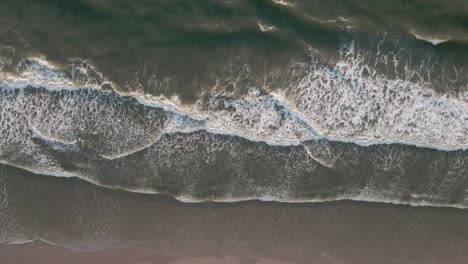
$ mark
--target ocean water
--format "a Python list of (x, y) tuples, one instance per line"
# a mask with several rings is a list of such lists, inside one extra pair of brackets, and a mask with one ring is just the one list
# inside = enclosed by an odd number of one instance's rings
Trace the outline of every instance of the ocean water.
[[(385, 253), (389, 263), (447, 263), (460, 255), (467, 256), (468, 179), (468, 2), (464, 0), (359, 1), (279, 0), (198, 1), (94, 0), (47, 1), (5, 0), (0, 2), (0, 219), (0, 243), (21, 243), (37, 239), (78, 250), (94, 250), (121, 245), (147, 245), (169, 255), (216, 255), (277, 258), (301, 261), (319, 258), (325, 263), (373, 263)], [(196, 241), (200, 245), (191, 249), (185, 241)]]

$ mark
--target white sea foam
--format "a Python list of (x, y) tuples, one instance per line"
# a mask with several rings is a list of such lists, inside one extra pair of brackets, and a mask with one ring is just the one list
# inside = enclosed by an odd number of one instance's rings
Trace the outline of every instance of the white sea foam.
[(416, 38), (416, 39), (425, 41), (430, 43), (434, 45), (435, 46), (448, 41), (450, 40), (450, 38), (446, 38), (440, 39), (441, 38), (428, 37), (417, 34), (413, 32), (413, 34)]
[(258, 27), (259, 26), (260, 31), (265, 32), (267, 32), (275, 30), (276, 28), (275, 26), (271, 26), (258, 22), (257, 23)]
[(230, 97), (219, 96), (215, 95), (211, 96), (204, 110), (209, 112), (206, 118), (206, 125), (209, 130), (225, 134), (232, 134), (241, 136), (256, 141), (264, 141), (273, 144), (287, 145), (288, 144), (298, 144), (302, 141), (313, 138), (317, 133), (295, 113), (285, 105), (270, 95), (262, 95), (257, 88), (252, 87), (246, 96), (237, 99)]
[[(411, 73), (420, 74), (407, 66), (404, 77), (389, 78), (381, 74), (366, 62), (366, 55), (358, 50), (357, 46), (352, 43), (342, 47), (339, 60), (333, 65), (324, 65), (320, 63), (313, 63), (306, 65), (308, 74), (296, 85), (291, 86), (290, 100), (294, 102), (296, 109), (304, 115), (313, 128), (327, 138), (365, 144), (391, 143), (393, 142), (444, 149), (463, 149), (468, 147), (468, 93), (461, 93), (457, 96), (436, 93), (427, 80), (415, 81)], [(396, 60), (396, 64), (405, 62)]]
[(8, 74), (1, 77), (0, 82), (3, 87), (14, 88), (23, 88), (29, 86), (46, 88), (51, 90), (62, 89), (73, 89), (82, 88), (84, 85), (76, 85), (66, 74), (63, 70), (61, 70), (43, 58), (36, 57), (25, 60), (17, 66), (17, 74)]
[(272, 0), (272, 2), (273, 2), (280, 5), (287, 6), (291, 7), (297, 5), (293, 2), (291, 2), (283, 0)]

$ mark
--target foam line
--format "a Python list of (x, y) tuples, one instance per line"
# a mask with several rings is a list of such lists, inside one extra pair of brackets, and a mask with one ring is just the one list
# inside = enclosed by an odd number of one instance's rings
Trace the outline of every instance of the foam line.
[[(336, 67), (328, 68), (312, 64), (309, 74), (290, 90), (294, 93), (287, 103), (269, 95), (257, 95), (254, 90), (246, 98), (236, 99), (218, 99), (211, 97), (212, 103), (221, 103), (236, 110), (233, 115), (242, 117), (241, 123), (233, 117), (229, 111), (208, 109), (208, 112), (195, 109), (184, 111), (176, 106), (162, 102), (156, 98), (146, 98), (136, 94), (120, 94), (134, 98), (141, 104), (159, 108), (164, 110), (206, 124), (196, 129), (206, 129), (219, 134), (236, 135), (257, 141), (263, 141), (273, 145), (298, 145), (305, 140), (321, 138), (366, 146), (381, 144), (402, 144), (448, 151), (463, 150), (468, 148), (468, 107), (468, 101), (437, 95), (414, 82), (398, 80), (384, 80), (383, 77), (366, 78), (362, 76), (363, 60), (352, 45), (344, 56), (348, 58), (338, 63)], [(51, 91), (85, 89), (99, 90), (98, 86), (81, 87), (74, 84), (62, 73), (45, 60), (33, 58), (28, 60), (27, 70), (18, 76), (8, 76), (0, 82), (2, 89), (22, 89), (29, 86), (46, 88)], [(405, 103), (392, 103), (389, 94), (397, 95), (395, 101), (408, 97)], [(193, 131), (193, 128), (187, 127), (187, 131)], [(334, 94), (341, 95), (338, 99)], [(175, 131), (182, 130), (180, 126)], [(383, 88), (388, 91), (382, 93)], [(374, 114), (380, 110), (381, 114)], [(369, 125), (371, 121), (375, 124)]]

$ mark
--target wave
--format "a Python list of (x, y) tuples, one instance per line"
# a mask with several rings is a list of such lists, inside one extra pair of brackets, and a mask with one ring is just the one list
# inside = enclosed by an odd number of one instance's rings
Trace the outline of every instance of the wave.
[[(77, 177), (101, 186), (142, 193), (165, 193), (185, 202), (219, 201), (224, 202), (251, 200), (290, 202), (318, 202), (340, 200), (354, 200), (419, 205), (466, 207), (467, 158), (468, 102), (464, 93), (456, 96), (437, 93), (431, 89), (430, 75), (421, 76), (425, 68), (411, 72), (410, 63), (404, 64), (405, 78), (396, 69), (392, 79), (371, 66), (369, 58), (352, 43), (342, 47), (339, 59), (333, 63), (314, 60), (310, 64), (293, 64), (291, 81), (281, 90), (272, 91), (266, 87), (248, 87), (246, 94), (237, 94), (237, 76), (228, 76), (214, 87), (205, 91), (193, 105), (170, 104), (155, 97), (100, 88), (107, 80), (97, 73), (98, 79), (87, 78), (83, 69), (78, 81), (43, 59), (31, 58), (20, 64), (16, 74), (5, 74), (0, 81), (0, 162), (39, 174), (66, 177)], [(375, 65), (391, 61), (392, 66), (399, 66), (398, 57), (374, 57)]]
[[(234, 91), (239, 77), (228, 77), (227, 86), (219, 85), (227, 82), (221, 79), (216, 86), (204, 92), (193, 106), (183, 106), (179, 103), (168, 104), (169, 100), (162, 97), (153, 97), (136, 93), (117, 92), (119, 95), (136, 99), (140, 103), (148, 106), (161, 108), (165, 111), (175, 113), (172, 119), (177, 124), (175, 116), (185, 116), (203, 123), (203, 128), (217, 133), (237, 135), (253, 140), (282, 145), (292, 144), (297, 145), (302, 141), (314, 138), (324, 138), (336, 141), (351, 142), (362, 145), (385, 144), (398, 143), (445, 150), (467, 149), (468, 143), (468, 90), (454, 96), (447, 94), (439, 94), (432, 89), (430, 71), (434, 67), (428, 63), (420, 69), (412, 69), (410, 63), (395, 55), (390, 57), (379, 50), (378, 56), (371, 61), (360, 51), (355, 43), (342, 46), (340, 60), (332, 65), (317, 61), (305, 64), (293, 64), (292, 69), (295, 80), (287, 85), (281, 96), (261, 88), (249, 87), (246, 95), (240, 98), (227, 91), (228, 86), (234, 86)], [(25, 61), (21, 66), (21, 74), (14, 76), (9, 75), (1, 80), (3, 89), (20, 89), (27, 86), (36, 87), (43, 87), (49, 90), (76, 90), (82, 88), (96, 90), (100, 90), (99, 80), (89, 81), (81, 65), (72, 69), (74, 77), (79, 70), (82, 79), (86, 79), (85, 86), (75, 82), (64, 73), (43, 59), (34, 58)], [(404, 67), (404, 75), (391, 79), (381, 74), (374, 68), (385, 61), (387, 67)], [(181, 121), (173, 130), (184, 128), (193, 131), (200, 128), (190, 128)], [(248, 68), (239, 75), (248, 75)]]
[[(58, 149), (54, 151), (47, 150), (47, 157), (60, 159), (76, 166), (63, 166), (61, 174), (44, 173), (53, 176), (66, 176), (73, 175), (99, 186), (139, 193), (156, 194), (167, 194), (182, 202), (235, 202), (249, 200), (274, 201), (291, 203), (348, 200), (431, 206), (444, 206), (466, 208), (466, 194), (460, 191), (466, 183), (467, 156), (465, 152), (422, 151), (417, 148), (400, 145), (386, 145), (363, 148), (356, 145), (324, 141), (308, 141), (302, 146), (270, 146), (263, 143), (256, 143), (237, 137), (211, 134), (207, 132), (198, 131), (189, 134), (183, 133), (165, 134), (157, 143), (143, 150), (118, 158), (109, 160), (82, 149)], [(22, 168), (35, 173), (39, 171), (26, 167)]]
[(430, 43), (435, 46), (449, 41), (452, 39), (448, 38), (440, 39), (441, 38), (428, 37), (417, 34), (413, 32), (412, 34), (414, 35), (416, 39), (425, 41), (429, 43)]
[[(391, 175), (396, 172), (411, 168), (409, 163), (407, 169), (396, 166), (392, 167), (391, 155), (382, 155), (373, 159), (374, 152), (363, 158), (371, 161), (372, 167), (380, 169), (374, 177), (369, 178), (365, 185), (355, 186), (350, 182), (357, 179), (353, 168), (348, 168), (347, 175), (340, 175), (347, 178), (349, 186), (334, 186), (325, 191), (308, 189), (304, 192), (291, 193), (295, 190), (287, 190), (280, 188), (268, 186), (253, 186), (254, 194), (246, 195), (233, 189), (229, 190), (225, 189), (223, 193), (216, 191), (212, 193), (214, 187), (209, 184), (200, 187), (209, 191), (201, 196), (199, 192), (207, 192), (201, 189), (196, 190), (197, 186), (180, 186), (185, 189), (189, 188), (192, 193), (182, 193), (178, 191), (166, 189), (170, 186), (162, 186), (155, 188), (150, 186), (142, 187), (136, 187), (132, 184), (128, 185), (121, 183), (110, 183), (100, 177), (91, 177), (87, 175), (57, 175), (45, 174), (26, 168), (0, 162), (0, 167), (5, 165), (33, 173), (38, 177), (46, 177), (50, 176), (76, 178), (104, 188), (149, 195), (163, 195), (171, 197), (180, 202), (187, 203), (202, 203), (206, 202), (225, 203), (234, 203), (248, 201), (277, 202), (284, 203), (318, 203), (342, 201), (349, 201), (405, 205), (417, 207), (446, 207), (462, 209), (468, 208), (466, 201), (466, 193), (459, 197), (458, 190), (464, 186), (466, 179), (460, 180), (460, 174), (467, 174), (464, 170), (458, 174), (455, 168), (448, 172), (449, 176), (422, 186), (419, 190), (415, 190), (413, 186), (397, 186), (400, 179), (411, 181), (411, 172), (400, 175)], [(434, 168), (441, 170), (436, 166), (426, 169), (425, 173), (431, 172), (427, 179), (432, 179), (438, 176), (440, 172), (432, 172)], [(307, 180), (296, 182), (284, 182), (284, 185), (298, 185), (290, 187), (295, 189), (304, 184), (308, 184)], [(451, 183), (453, 190), (445, 189), (451, 177), (457, 177)], [(194, 173), (195, 181), (209, 175), (198, 175)], [(315, 180), (321, 176), (312, 174), (307, 175)], [(233, 188), (240, 188), (246, 183), (242, 182)], [(135, 175), (129, 173), (124, 173), (127, 178)], [(401, 161), (406, 157), (393, 156)], [(221, 176), (226, 171), (219, 171), (217, 176)], [(233, 184), (229, 181), (222, 182), (229, 186)], [(463, 165), (458, 167), (466, 168), (466, 157)], [(384, 164), (376, 164), (375, 162), (385, 160)], [(122, 173), (118, 173), (112, 177), (121, 177)], [(139, 181), (149, 181), (139, 176)], [(437, 188), (443, 188), (445, 192), (441, 193)], [(377, 188), (371, 184), (382, 185)], [(389, 179), (381, 179), (384, 177), (392, 177)], [(389, 148), (393, 151), (398, 147)], [(341, 195), (335, 190), (340, 190)], [(460, 163), (459, 159), (454, 163)], [(432, 188), (426, 188), (433, 184)], [(314, 173), (318, 172), (315, 167)], [(157, 174), (150, 177), (157, 177)], [(247, 178), (253, 175), (246, 175)], [(360, 165), (364, 164), (361, 160)], [(107, 173), (116, 173), (110, 171)], [(185, 179), (192, 181), (194, 179)], [(238, 180), (242, 180), (239, 176)]]
[[(398, 53), (378, 55), (371, 57), (365, 53), (360, 51), (356, 43), (352, 43), (342, 48), (338, 61), (332, 65), (325, 67), (320, 63), (314, 63), (307, 66), (307, 72), (297, 85), (291, 87), (292, 100), (295, 104), (298, 111), (304, 115), (315, 130), (331, 139), (340, 139), (353, 142), (384, 143), (397, 142), (405, 144), (430, 147), (441, 149), (465, 149), (468, 145), (468, 116), (467, 91), (455, 95), (443, 94), (435, 92), (432, 82), (438, 75), (431, 76), (431, 68), (436, 66), (428, 62), (421, 62), (421, 69), (412, 69), (409, 61), (405, 61), (405, 54)], [(393, 67), (395, 71), (393, 79), (388, 77), (377, 70), (380, 64), (387, 64), (385, 68)]]
[(274, 3), (279, 5), (291, 7), (296, 5), (295, 3), (286, 1), (284, 0), (272, 0)]

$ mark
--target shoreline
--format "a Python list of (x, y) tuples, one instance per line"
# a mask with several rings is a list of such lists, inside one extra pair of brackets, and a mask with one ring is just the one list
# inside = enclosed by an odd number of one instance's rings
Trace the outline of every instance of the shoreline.
[(36, 264), (58, 264), (67, 263), (71, 264), (88, 263), (98, 263), (103, 264), (107, 263), (118, 264), (197, 264), (298, 264), (292, 262), (278, 261), (269, 259), (257, 258), (230, 257), (208, 256), (201, 257), (181, 256), (171, 256), (162, 254), (148, 247), (140, 246), (126, 246), (103, 249), (99, 249), (94, 251), (86, 251), (82, 252), (73, 250), (60, 246), (52, 245), (42, 241), (35, 241), (22, 244), (10, 244), (0, 246), (0, 263), (7, 263)]

